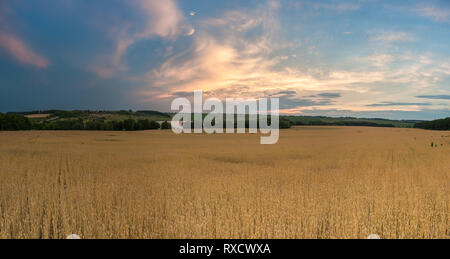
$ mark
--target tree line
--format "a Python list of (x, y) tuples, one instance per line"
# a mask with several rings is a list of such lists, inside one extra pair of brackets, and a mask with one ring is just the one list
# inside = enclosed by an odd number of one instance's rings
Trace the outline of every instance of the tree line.
[[(56, 119), (49, 119), (37, 122), (30, 120), (22, 114), (14, 113), (0, 114), (0, 130), (6, 131), (15, 130), (64, 130), (119, 131), (137, 131), (144, 130), (171, 129), (170, 123), (166, 121), (160, 125), (155, 121), (147, 119), (134, 119), (130, 118), (122, 121), (106, 121), (103, 119), (91, 119), (87, 120), (79, 117), (88, 114), (90, 111), (73, 111), (69, 112), (61, 111), (56, 111), (57, 115)], [(341, 121), (329, 122), (321, 120), (303, 121), (293, 121), (285, 117), (279, 117), (279, 125), (280, 129), (287, 129), (293, 126), (357, 126), (380, 127), (396, 127), (392, 124), (386, 124), (364, 121)], [(416, 123), (415, 128), (442, 130), (450, 130), (450, 118), (427, 122)], [(148, 111), (143, 111), (134, 113), (155, 115), (156, 112)], [(249, 129), (249, 116), (245, 117), (245, 127)], [(119, 111), (120, 114), (132, 114), (128, 111)], [(238, 127), (237, 117), (235, 117), (235, 127)], [(269, 116), (268, 121), (269, 125), (272, 123)], [(226, 119), (224, 116), (224, 128), (226, 124)]]
[(100, 131), (140, 131), (147, 130), (170, 129), (171, 127), (168, 121), (159, 124), (158, 122), (146, 119), (141, 119), (135, 120), (130, 118), (122, 121), (112, 121), (90, 120), (85, 122), (81, 119), (58, 120), (50, 122), (46, 122), (41, 124), (34, 124), (33, 129), (38, 130), (77, 130)]
[(9, 112), (8, 114), (24, 115), (41, 114), (50, 114), (54, 117), (63, 118), (77, 118), (84, 117), (88, 116), (92, 114), (113, 114), (129, 116), (153, 116), (157, 117), (170, 119), (171, 116), (169, 114), (156, 111), (144, 111), (146, 110), (138, 111), (128, 110), (110, 111), (106, 111), (98, 110), (100, 111), (84, 110), (74, 110), (70, 111), (60, 110), (34, 110), (36, 111), (18, 112)]
[[(48, 119), (43, 121), (35, 122), (20, 114), (14, 113), (9, 113), (7, 114), (0, 114), (0, 130), (5, 131), (28, 130), (77, 130), (100, 131), (139, 131), (146, 130), (171, 129), (170, 122), (166, 121), (161, 124), (155, 121), (147, 119), (138, 119), (136, 120), (131, 118), (120, 121), (115, 120), (111, 121), (107, 121), (100, 119), (85, 120), (81, 118), (71, 118), (76, 114), (65, 114), (65, 117), (62, 113), (57, 114), (64, 118)], [(289, 128), (294, 124), (289, 120), (284, 118), (280, 118), (279, 123), (280, 129), (285, 129)], [(248, 117), (245, 121), (245, 127), (250, 128)], [(235, 128), (239, 127), (237, 121), (235, 121)], [(271, 124), (270, 118), (268, 118), (268, 123)], [(224, 128), (226, 124), (226, 120), (224, 120)], [(192, 122), (191, 126), (194, 126)]]
[(0, 112), (0, 130), (5, 131), (26, 130), (30, 130), (32, 129), (32, 125), (29, 119), (23, 116), (15, 114), (1, 114)]
[(450, 118), (445, 118), (447, 119), (442, 119), (431, 121), (422, 122), (416, 123), (414, 127), (417, 128), (431, 130), (450, 130)]
[(351, 126), (372, 127), (387, 127), (391, 128), (396, 126), (392, 124), (385, 124), (372, 122), (364, 121), (342, 121), (328, 122), (320, 120), (311, 120), (313, 121), (305, 122), (299, 121), (295, 122), (296, 127), (297, 126)]
[(33, 123), (26, 117), (18, 114), (0, 114), (0, 130), (5, 131), (30, 130), (78, 130), (101, 131), (136, 131), (147, 130), (170, 129), (171, 127), (170, 123), (166, 121), (160, 125), (158, 122), (146, 119), (141, 119), (135, 120), (130, 118), (122, 121), (113, 121), (93, 120), (85, 121), (81, 118), (75, 119), (60, 119), (52, 121), (45, 121)]
[[(279, 117), (279, 128), (282, 129), (287, 129), (291, 128), (294, 124), (293, 122), (288, 119), (283, 117)], [(248, 115), (246, 115), (245, 120), (246, 121), (243, 120), (246, 129), (250, 129), (250, 119)], [(238, 128), (239, 124), (237, 115), (235, 115), (234, 122), (234, 128)], [(223, 128), (227, 128), (227, 121), (226, 116), (225, 114), (222, 123), (223, 121)], [(195, 118), (193, 117), (192, 116), (191, 123), (191, 129), (194, 129), (194, 122)], [(267, 124), (271, 126), (271, 117), (267, 117)], [(216, 122), (214, 118), (211, 123), (213, 127), (214, 126), (216, 125)], [(258, 117), (257, 121), (257, 125), (258, 129), (260, 126), (260, 122)]]

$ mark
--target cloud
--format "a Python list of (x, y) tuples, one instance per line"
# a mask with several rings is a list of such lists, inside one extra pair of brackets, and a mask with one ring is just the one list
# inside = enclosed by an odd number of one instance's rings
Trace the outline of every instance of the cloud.
[(195, 16), (196, 14), (196, 12), (194, 11), (192, 11), (188, 14), (191, 16)]
[(32, 48), (22, 39), (14, 33), (8, 22), (7, 16), (11, 14), (11, 10), (6, 1), (4, 2), (0, 2), (0, 49), (3, 49), (11, 56), (18, 61), (25, 64), (34, 66), (42, 69), (46, 68), (50, 65), (50, 61), (48, 59), (32, 50)]
[(280, 91), (273, 94), (270, 96), (283, 95), (296, 95), (297, 93), (296, 91), (284, 90), (285, 91)]
[(359, 4), (351, 3), (343, 3), (345, 2), (339, 3), (329, 3), (331, 4), (326, 3), (322, 3), (314, 2), (313, 4), (312, 2), (312, 7), (316, 9), (325, 9), (340, 12), (352, 11), (357, 10), (361, 7)]
[(398, 106), (429, 106), (432, 104), (430, 103), (417, 103), (399, 102), (384, 102), (380, 103), (367, 105), (369, 107), (381, 107)]
[(133, 18), (133, 20), (127, 20), (117, 27), (111, 28), (116, 47), (112, 55), (97, 57), (90, 69), (102, 77), (111, 77), (119, 71), (127, 70), (127, 66), (122, 62), (122, 58), (126, 53), (129, 47), (141, 40), (149, 39), (153, 37), (157, 37), (169, 39), (174, 39), (180, 35), (191, 36), (195, 33), (195, 29), (190, 25), (186, 23), (184, 16), (177, 4), (174, 0), (167, 0), (163, 1), (157, 0), (137, 0), (133, 1), (128, 1), (129, 6), (133, 8), (136, 15)]
[(280, 104), (280, 109), (282, 110), (294, 108), (309, 107), (316, 107), (321, 106), (328, 105), (332, 103), (330, 100), (314, 100), (302, 98), (296, 98), (288, 96), (282, 96), (279, 98)]
[(137, 6), (140, 10), (147, 18), (144, 30), (135, 34), (130, 38), (136, 40), (153, 36), (157, 35), (164, 38), (173, 37), (179, 33), (180, 27), (183, 20), (183, 15), (181, 11), (174, 0), (167, 0), (163, 1), (157, 0), (139, 0)]
[(25, 64), (32, 65), (41, 69), (46, 68), (50, 65), (50, 62), (44, 57), (36, 53), (28, 47), (26, 43), (16, 36), (12, 34), (4, 32), (0, 32), (0, 47), (4, 49), (13, 57), (20, 62)]
[(335, 98), (339, 98), (343, 96), (339, 93), (318, 93), (320, 94), (311, 95), (307, 97), (314, 98), (328, 98), (332, 99)]
[(302, 8), (316, 10), (316, 11), (323, 10), (336, 12), (340, 12), (340, 13), (349, 11), (353, 11), (357, 10), (361, 8), (361, 5), (358, 3), (343, 2), (328, 3), (317, 1), (298, 1), (294, 0), (289, 2), (289, 6), (298, 10)]
[(393, 55), (382, 53), (384, 54), (375, 54), (369, 57), (368, 60), (375, 66), (380, 67), (384, 67), (387, 65), (392, 63), (395, 59)]
[[(306, 110), (322, 109), (326, 110), (341, 109), (370, 112), (386, 110), (386, 106), (391, 106), (390, 110), (407, 111), (419, 111), (425, 104), (413, 102), (394, 102), (399, 99), (405, 100), (405, 96), (413, 96), (417, 91), (433, 86), (442, 81), (449, 72), (448, 63), (432, 55), (424, 54), (414, 56), (406, 51), (375, 50), (376, 54), (366, 57), (350, 57), (344, 60), (345, 65), (326, 68), (318, 66), (310, 69), (302, 69), (279, 57), (291, 56), (295, 53), (303, 56), (300, 51), (307, 52), (310, 45), (296, 43), (283, 37), (278, 9), (269, 4), (261, 4), (258, 8), (227, 11), (220, 16), (198, 20), (196, 36), (190, 47), (172, 55), (159, 67), (148, 72), (144, 77), (133, 78), (146, 86), (135, 93), (142, 102), (157, 102), (164, 100), (169, 103), (175, 95), (190, 93), (194, 90), (204, 90), (210, 97), (225, 98), (257, 98), (271, 96), (277, 96), (281, 98), (282, 109), (288, 110), (293, 113), (300, 113)], [(381, 42), (409, 41), (415, 39), (407, 32), (379, 31), (372, 34), (372, 39)], [(382, 102), (371, 106), (374, 101), (385, 100), (387, 93), (392, 98), (390, 103)]]
[(177, 97), (191, 97), (193, 96), (193, 92), (189, 92), (181, 91), (180, 92), (176, 92), (172, 93), (172, 96)]
[[(280, 61), (276, 58), (267, 58), (268, 55), (283, 46), (273, 44), (273, 33), (278, 25), (273, 18), (273, 8), (277, 5), (271, 4), (268, 9), (248, 11), (228, 11), (222, 17), (208, 18), (199, 22), (199, 32), (193, 42), (193, 46), (171, 57), (158, 68), (149, 72), (143, 80), (148, 82), (152, 89), (147, 89), (145, 96), (150, 96), (158, 92), (164, 93), (163, 89), (175, 92), (199, 89), (206, 91), (211, 90), (229, 89), (246, 85), (250, 87), (255, 86), (255, 90), (262, 94), (261, 89), (263, 81), (260, 77), (265, 77), (271, 66)], [(250, 31), (259, 33), (252, 39), (247, 39), (244, 35)]]
[(187, 29), (186, 30), (184, 34), (186, 36), (190, 36), (194, 35), (196, 31), (195, 30), (193, 27), (191, 27)]
[(375, 41), (387, 43), (400, 42), (407, 42), (416, 40), (414, 38), (411, 34), (407, 32), (397, 31), (384, 31), (378, 33), (370, 38), (372, 40), (370, 41)]
[(425, 99), (440, 100), (450, 100), (450, 95), (423, 95), (421, 96), (417, 96), (415, 97)]
[[(264, 16), (268, 17), (263, 13), (258, 10), (250, 11), (250, 13), (238, 10), (228, 11), (221, 17), (212, 18), (204, 20), (201, 24), (205, 27), (212, 27), (216, 28), (221, 29), (222, 32), (226, 31), (230, 33), (230, 32), (241, 33), (249, 30), (261, 25), (264, 22), (263, 19)], [(258, 16), (254, 14), (259, 13)]]
[(316, 95), (320, 97), (333, 98), (340, 98), (341, 96), (341, 94), (339, 93), (319, 93), (321, 94)]
[(450, 21), (450, 9), (442, 6), (441, 7), (431, 6), (422, 6), (421, 7), (417, 7), (414, 11), (420, 15), (424, 17), (427, 17), (433, 19), (434, 21), (441, 22), (445, 22)]

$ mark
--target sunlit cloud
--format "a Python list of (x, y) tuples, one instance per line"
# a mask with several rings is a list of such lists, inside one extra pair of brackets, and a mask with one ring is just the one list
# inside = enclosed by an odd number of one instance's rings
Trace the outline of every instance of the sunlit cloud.
[(29, 65), (34, 66), (41, 69), (47, 68), (50, 64), (50, 62), (47, 58), (33, 50), (24, 40), (14, 33), (14, 29), (9, 24), (7, 18), (7, 14), (10, 13), (10, 9), (6, 2), (0, 2), (0, 49), (2, 49), (6, 52), (17, 61)]
[[(395, 112), (427, 111), (427, 116), (434, 110), (445, 111), (449, 106), (447, 96), (450, 77), (447, 25), (449, 18), (449, 7), (446, 2), (413, 0), (408, 4), (388, 1), (311, 1), (278, 0), (215, 2), (202, 5), (197, 2), (174, 0), (110, 0), (108, 8), (101, 2), (43, 0), (40, 4), (33, 0), (26, 8), (40, 10), (32, 17), (26, 16), (21, 1), (0, 2), (0, 55), (13, 57), (2, 62), (18, 62), (39, 68), (49, 67), (51, 60), (55, 70), (72, 71), (72, 92), (80, 92), (74, 88), (99, 85), (95, 90), (111, 97), (120, 106), (168, 111), (171, 101), (178, 96), (188, 96), (194, 90), (203, 90), (206, 97), (241, 98), (279, 97), (285, 112), (301, 114), (388, 114)], [(39, 79), (52, 87), (61, 83), (51, 70)], [(43, 24), (69, 24), (70, 32), (57, 26), (46, 30)], [(99, 105), (91, 98), (84, 98), (95, 105)], [(3, 14), (10, 8), (7, 21)], [(87, 11), (82, 16), (77, 14), (83, 9)], [(67, 12), (68, 16), (54, 15)], [(43, 22), (35, 24), (36, 18)]]
[(195, 29), (192, 27), (191, 27), (187, 29), (186, 30), (184, 34), (186, 36), (191, 36), (195, 34)]
[(135, 11), (142, 20), (126, 21), (121, 27), (112, 29), (114, 35), (113, 37), (116, 43), (116, 47), (112, 55), (99, 57), (91, 66), (92, 70), (102, 77), (111, 77), (120, 71), (125, 71), (127, 67), (122, 60), (130, 46), (141, 40), (149, 39), (153, 37), (158, 37), (162, 38), (173, 39), (179, 35), (191, 36), (195, 33), (195, 29), (185, 21), (184, 15), (174, 0), (168, 0), (164, 1), (156, 0), (134, 0), (129, 2), (129, 6), (135, 9)]
[(46, 68), (51, 64), (46, 58), (35, 52), (22, 40), (16, 36), (12, 34), (4, 32), (0, 32), (0, 48), (4, 49), (13, 57), (18, 61), (22, 63), (34, 66), (41, 69)]
[[(410, 93), (409, 100), (414, 98), (414, 91), (422, 91), (443, 79), (449, 72), (445, 70), (447, 63), (435, 60), (431, 55), (412, 56), (407, 53), (387, 53), (381, 52), (386, 45), (380, 45), (380, 51), (367, 57), (361, 57), (355, 62), (352, 69), (337, 69), (320, 71), (321, 77), (293, 66), (282, 65), (292, 57), (298, 57), (295, 53), (285, 54), (296, 50), (299, 46), (304, 51), (310, 53), (312, 48), (319, 52), (316, 46), (302, 46), (280, 37), (279, 6), (270, 2), (252, 10), (236, 10), (225, 12), (222, 16), (201, 20), (192, 47), (172, 56), (158, 68), (137, 79), (148, 85), (147, 89), (139, 90), (136, 96), (140, 96), (142, 101), (151, 102), (160, 99), (168, 100), (179, 93), (187, 93), (200, 89), (208, 95), (220, 98), (232, 97), (237, 98), (256, 98), (279, 95), (284, 112), (294, 112), (301, 113), (310, 109), (325, 110), (329, 109), (359, 111), (381, 111), (387, 109), (399, 111), (416, 111), (429, 104), (405, 101), (401, 103), (395, 100)], [(375, 31), (369, 40), (388, 44), (415, 41), (414, 36), (408, 32), (396, 31)], [(380, 85), (398, 85), (398, 87), (408, 87), (401, 95), (391, 94), (392, 100), (380, 100), (377, 104), (373, 102), (386, 97), (385, 91), (391, 91), (386, 87), (381, 91)], [(316, 91), (315, 95), (304, 95)], [(277, 55), (280, 51), (285, 55)]]

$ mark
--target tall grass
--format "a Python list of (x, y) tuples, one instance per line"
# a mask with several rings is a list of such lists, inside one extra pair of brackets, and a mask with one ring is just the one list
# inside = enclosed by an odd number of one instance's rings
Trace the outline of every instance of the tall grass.
[[(84, 238), (363, 238), (374, 232), (384, 238), (449, 238), (450, 168), (450, 139), (439, 133), (412, 129), (330, 128), (312, 127), (282, 131), (279, 144), (270, 146), (259, 145), (259, 135), (175, 135), (168, 131), (136, 132), (0, 132), (0, 238), (64, 238), (73, 232)], [(444, 145), (430, 149), (430, 141)]]

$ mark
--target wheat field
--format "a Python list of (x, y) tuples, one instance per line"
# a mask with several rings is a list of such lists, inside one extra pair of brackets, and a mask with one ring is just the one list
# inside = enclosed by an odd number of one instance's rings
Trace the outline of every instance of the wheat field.
[(259, 135), (175, 135), (170, 131), (130, 132), (0, 132), (0, 238), (63, 238), (74, 233), (84, 238), (342, 238), (364, 238), (373, 232), (384, 238), (450, 238), (449, 216), (450, 190), (450, 133), (425, 131), (412, 129), (392, 129), (349, 127), (300, 127), (282, 131), (278, 145), (263, 146), (259, 144)]

